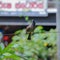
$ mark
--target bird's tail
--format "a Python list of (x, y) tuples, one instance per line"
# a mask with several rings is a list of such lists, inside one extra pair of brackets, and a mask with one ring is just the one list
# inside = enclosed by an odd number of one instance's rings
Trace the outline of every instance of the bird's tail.
[(28, 38), (28, 40), (31, 40), (31, 33), (29, 33)]

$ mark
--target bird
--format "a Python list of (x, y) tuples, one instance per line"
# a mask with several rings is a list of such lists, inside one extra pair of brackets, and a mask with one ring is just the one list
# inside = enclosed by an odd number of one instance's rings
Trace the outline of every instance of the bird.
[(35, 27), (36, 24), (34, 20), (32, 20), (32, 23), (26, 27), (26, 34), (28, 34), (28, 40), (31, 40), (31, 35), (34, 31)]

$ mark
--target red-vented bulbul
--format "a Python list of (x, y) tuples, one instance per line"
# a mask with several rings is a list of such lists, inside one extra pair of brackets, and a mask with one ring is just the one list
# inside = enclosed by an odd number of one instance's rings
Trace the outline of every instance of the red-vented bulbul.
[(35, 28), (36, 23), (35, 22), (33, 19), (31, 24), (27, 26), (26, 31), (26, 33), (30, 34), (28, 36), (28, 40), (31, 40), (31, 35), (33, 32)]

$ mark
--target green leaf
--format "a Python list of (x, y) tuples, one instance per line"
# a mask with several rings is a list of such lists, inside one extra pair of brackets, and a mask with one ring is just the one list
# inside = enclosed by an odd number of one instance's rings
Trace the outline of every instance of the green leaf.
[(21, 33), (21, 30), (19, 30), (14, 33), (15, 34), (17, 35)]

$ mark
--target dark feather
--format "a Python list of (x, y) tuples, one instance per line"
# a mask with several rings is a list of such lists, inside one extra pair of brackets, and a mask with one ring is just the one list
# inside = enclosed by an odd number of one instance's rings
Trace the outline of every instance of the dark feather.
[(28, 40), (31, 40), (31, 33), (29, 33), (28, 38)]

